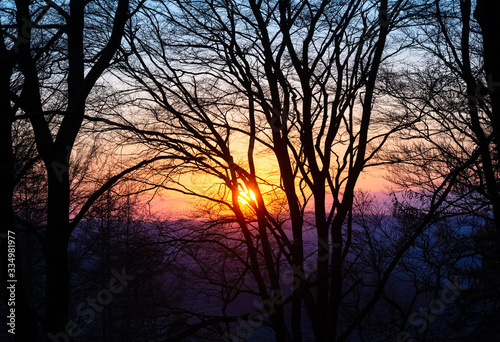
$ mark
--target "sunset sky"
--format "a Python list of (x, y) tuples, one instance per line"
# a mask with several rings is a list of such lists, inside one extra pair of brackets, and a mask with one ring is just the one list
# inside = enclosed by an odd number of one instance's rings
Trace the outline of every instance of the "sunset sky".
[(430, 0), (18, 0), (0, 2), (0, 235), (2, 249), (0, 310), (5, 322), (0, 331), (1, 342), (193, 342), (325, 342), (500, 341), (500, 48), (500, 1)]

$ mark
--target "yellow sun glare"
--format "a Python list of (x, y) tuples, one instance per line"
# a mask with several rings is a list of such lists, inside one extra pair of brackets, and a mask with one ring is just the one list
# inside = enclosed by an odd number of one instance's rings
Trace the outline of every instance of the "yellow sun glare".
[(250, 189), (245, 189), (240, 187), (239, 194), (238, 198), (241, 203), (248, 204), (248, 205), (253, 202), (256, 202), (256, 197), (252, 190)]

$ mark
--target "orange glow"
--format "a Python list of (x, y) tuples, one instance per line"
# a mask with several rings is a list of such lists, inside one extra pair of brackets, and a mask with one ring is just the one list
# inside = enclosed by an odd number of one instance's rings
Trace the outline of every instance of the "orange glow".
[(239, 203), (250, 205), (250, 203), (255, 203), (256, 201), (256, 197), (252, 190), (248, 188), (243, 188), (245, 187), (240, 186), (238, 200), (241, 202)]

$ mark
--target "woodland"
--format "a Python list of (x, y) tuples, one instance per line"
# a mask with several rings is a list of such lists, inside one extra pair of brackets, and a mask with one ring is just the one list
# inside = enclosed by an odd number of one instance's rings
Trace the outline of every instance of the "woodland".
[(316, 341), (353, 342), (500, 341), (500, 2), (490, 0), (4, 0), (0, 1), (0, 151), (1, 341), (27, 342)]

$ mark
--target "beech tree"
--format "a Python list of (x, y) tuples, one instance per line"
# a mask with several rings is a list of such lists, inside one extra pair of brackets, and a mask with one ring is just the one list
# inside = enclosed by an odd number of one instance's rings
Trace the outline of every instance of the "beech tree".
[[(134, 256), (138, 278), (152, 287), (133, 286), (126, 292), (149, 298), (144, 307), (128, 308), (120, 301), (80, 338), (120, 338), (109, 327), (133, 330), (134, 335), (171, 341), (192, 337), (232, 340), (248, 339), (257, 327), (269, 326), (277, 341), (336, 341), (397, 338), (434, 338), (452, 331), (463, 337), (465, 329), (419, 331), (411, 320), (413, 310), (439, 290), (445, 275), (459, 274), (479, 284), (446, 310), (461, 306), (462, 318), (442, 317), (437, 321), (474, 325), (480, 338), (497, 338), (496, 332), (490, 333), (498, 311), (492, 298), (498, 297), (498, 246), (487, 239), (499, 241), (500, 203), (498, 187), (498, 116), (500, 72), (496, 64), (498, 28), (492, 15), (498, 5), (492, 1), (478, 0), (474, 14), (472, 1), (443, 1), (369, 0), (337, 1), (235, 0), (99, 1), (73, 0), (65, 2), (19, 0), (1, 5), (0, 76), (0, 214), (6, 219), (0, 233), (28, 231), (42, 246), (44, 299), (30, 300), (21, 260), (27, 260), (27, 238), (16, 245), (18, 341), (37, 341), (39, 329), (47, 341), (72, 339), (69, 310), (74, 300), (85, 299), (87, 293), (71, 293), (69, 243), (79, 243), (72, 257), (98, 256), (102, 278), (91, 279), (83, 291), (105, 285), (110, 267)], [(176, 192), (197, 200), (198, 218), (173, 224), (132, 222), (132, 206), (111, 190), (121, 179), (135, 182), (127, 193)], [(380, 165), (394, 165), (390, 178), (405, 191), (408, 201), (394, 196), (393, 217), (371, 208), (369, 198), (355, 192), (364, 171)], [(99, 133), (112, 148), (132, 149), (134, 164), (123, 164), (85, 179), (95, 151), (83, 145), (87, 134), (91, 142)], [(445, 236), (460, 235), (462, 227), (452, 220), (469, 216), (470, 235), (443, 248)], [(415, 287), (409, 298), (399, 298), (403, 283)], [(494, 308), (483, 315), (477, 315), (478, 302)], [(474, 270), (468, 273), (455, 264), (465, 259)], [(416, 274), (421, 264), (433, 267), (419, 278)], [(466, 257), (484, 259), (480, 268)], [(208, 298), (211, 307), (194, 306)], [(437, 250), (448, 256), (437, 261)], [(7, 276), (6, 263), (2, 263), (2, 276)], [(80, 222), (79, 235), (71, 236)], [(125, 230), (120, 219), (127, 215)], [(177, 288), (165, 286), (170, 279)]]
[[(137, 140), (152, 150), (172, 157), (172, 164), (156, 167), (157, 177), (147, 176), (139, 181), (207, 200), (208, 216), (223, 221), (241, 234), (239, 241), (245, 246), (244, 257), (229, 249), (252, 276), (256, 289), (254, 293), (263, 302), (274, 302), (268, 317), (279, 342), (291, 335), (296, 342), (303, 339), (302, 323), (304, 306), (316, 340), (346, 340), (380, 296), (381, 292), (374, 293), (373, 301), (351, 325), (340, 325), (339, 314), (344, 292), (351, 290), (343, 288), (343, 265), (350, 246), (351, 230), (342, 230), (352, 209), (354, 191), (361, 172), (370, 165), (391, 134), (411, 124), (405, 115), (385, 111), (375, 92), (380, 65), (401, 49), (401, 45), (387, 44), (388, 34), (406, 19), (399, 15), (406, 5), (404, 1), (372, 3), (368, 1), (336, 2), (247, 1), (148, 2), (136, 28), (130, 28), (124, 53), (129, 56), (118, 75), (138, 97), (136, 104), (147, 115), (144, 120), (127, 117), (101, 120), (135, 134)], [(314, 210), (315, 266), (313, 270), (305, 270), (304, 214), (309, 206)], [(176, 177), (192, 173), (199, 180), (191, 186)], [(284, 204), (286, 217), (269, 208), (280, 199)], [(281, 282), (284, 269), (293, 270), (293, 284)], [(267, 173), (260, 163), (270, 163), (276, 171)], [(288, 325), (284, 306), (291, 305), (291, 320)], [(258, 161), (259, 155), (265, 154), (268, 162)], [(209, 184), (206, 188), (196, 186), (204, 180)], [(379, 290), (383, 291), (385, 283), (381, 281)], [(235, 140), (244, 141), (238, 148)]]
[[(463, 277), (475, 286), (468, 290), (460, 325), (470, 324), (470, 334), (476, 338), (492, 339), (499, 332), (489, 323), (497, 318), (498, 278), (494, 275), (498, 266), (499, 226), (499, 204), (498, 95), (499, 81), (498, 67), (492, 61), (498, 54), (497, 44), (493, 42), (493, 32), (498, 32), (498, 26), (492, 16), (498, 4), (490, 1), (433, 1), (425, 10), (415, 15), (415, 21), (419, 26), (406, 29), (405, 33), (414, 43), (412, 49), (416, 54), (411, 64), (399, 69), (393, 68), (387, 75), (386, 91), (412, 116), (418, 119), (413, 127), (400, 137), (406, 142), (394, 150), (393, 159), (401, 161), (394, 170), (399, 176), (393, 178), (400, 187), (426, 200), (426, 205), (416, 209), (425, 212), (433, 198), (443, 198), (440, 211), (443, 217), (464, 217), (471, 222), (469, 229), (463, 228), (454, 239), (465, 238), (472, 250), (468, 252), (471, 257), (482, 259), (482, 264)], [(462, 245), (458, 245), (453, 253), (467, 253)], [(443, 183), (448, 183), (449, 192), (444, 191)], [(417, 56), (425, 52), (425, 59)], [(481, 307), (490, 309), (478, 309), (481, 299)]]
[[(484, 12), (491, 4), (478, 2), (475, 17), (482, 17), (482, 24), (473, 20), (473, 9), (471, 1), (435, 1), (424, 11), (415, 16), (415, 21), (422, 25), (418, 28), (408, 28), (405, 33), (415, 42), (412, 49), (417, 52), (422, 51), (426, 53), (425, 61), (416, 58), (412, 66), (387, 74), (386, 90), (417, 120), (412, 129), (405, 132), (403, 138), (410, 143), (404, 145), (395, 157), (408, 161), (406, 170), (399, 170), (409, 176), (400, 178), (402, 187), (418, 186), (429, 194), (435, 193), (433, 186), (439, 182), (440, 177), (445, 177), (461, 166), (469, 164), (456, 179), (455, 196), (472, 196), (478, 208), (490, 207), (495, 228), (499, 226), (498, 216), (498, 153), (495, 100), (500, 84), (494, 68), (488, 62), (495, 50), (491, 48), (491, 42), (487, 36), (494, 25)], [(435, 18), (431, 23), (427, 21), (428, 17)], [(483, 26), (487, 27), (484, 34)]]
[[(120, 45), (126, 23), (133, 12), (128, 0), (114, 2), (91, 2), (75, 0), (66, 4), (49, 1), (44, 5), (37, 2), (21, 0), (2, 8), (7, 22), (2, 21), (2, 56), (7, 63), (2, 63), (2, 117), (2, 159), (7, 162), (1, 171), (7, 181), (2, 189), (2, 207), (8, 219), (6, 228), (16, 232), (12, 208), (12, 193), (15, 186), (12, 149), (13, 123), (19, 120), (29, 122), (39, 159), (43, 161), (47, 181), (46, 224), (44, 231), (40, 232), (45, 261), (46, 299), (45, 312), (41, 321), (47, 342), (62, 334), (67, 334), (68, 314), (70, 301), (69, 294), (70, 271), (68, 265), (68, 241), (77, 221), (70, 218), (70, 157), (84, 118), (87, 100), (102, 74), (106, 71)], [(37, 326), (33, 309), (28, 304), (20, 306), (20, 334), (15, 336), (23, 341), (37, 340)], [(22, 301), (23, 290), (21, 281), (18, 292)], [(22, 271), (19, 267), (17, 277), (22, 280)], [(24, 322), (29, 328), (22, 329)]]

